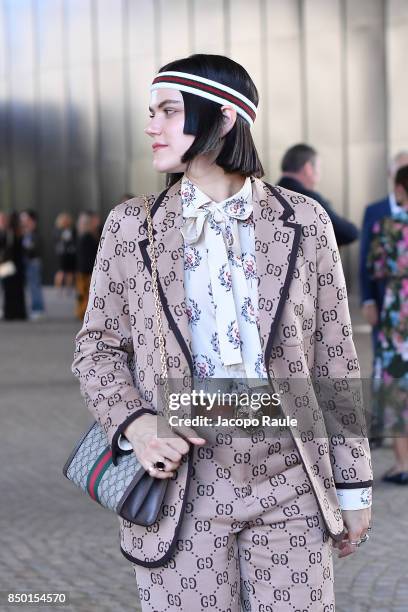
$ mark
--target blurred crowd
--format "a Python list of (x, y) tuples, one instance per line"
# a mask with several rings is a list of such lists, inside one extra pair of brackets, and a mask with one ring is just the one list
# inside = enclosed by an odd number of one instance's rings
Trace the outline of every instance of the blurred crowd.
[[(0, 279), (3, 296), (2, 305), (2, 318), (7, 321), (16, 320), (27, 320), (36, 321), (46, 317), (46, 306), (43, 293), (42, 260), (42, 248), (39, 227), (39, 220), (36, 211), (28, 208), (20, 212), (7, 213), (0, 211)], [(88, 302), (91, 278), (102, 229), (102, 220), (100, 214), (91, 210), (85, 210), (80, 212), (76, 220), (69, 212), (60, 212), (55, 219), (54, 228), (54, 239), (55, 265), (54, 286), (67, 295), (75, 293), (75, 315), (79, 320), (83, 320)], [(132, 198), (133, 194), (125, 193), (119, 201), (122, 202)]]
[[(41, 245), (37, 213), (33, 210), (27, 209), (19, 213), (15, 212), (8, 215), (0, 211), (0, 276), (3, 293), (3, 320), (38, 320), (46, 317), (46, 307), (43, 294)], [(60, 212), (55, 220), (54, 237), (56, 268), (54, 283), (57, 288), (68, 293), (75, 292), (75, 315), (82, 320), (87, 306), (91, 276), (101, 233), (101, 219), (98, 213), (86, 210), (80, 213), (76, 222), (69, 212)]]

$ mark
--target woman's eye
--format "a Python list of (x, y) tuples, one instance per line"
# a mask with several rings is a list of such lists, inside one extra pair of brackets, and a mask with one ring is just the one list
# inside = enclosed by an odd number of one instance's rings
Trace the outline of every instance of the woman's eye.
[(164, 111), (166, 115), (172, 114), (176, 111), (173, 109), (166, 109), (168, 108), (164, 109)]

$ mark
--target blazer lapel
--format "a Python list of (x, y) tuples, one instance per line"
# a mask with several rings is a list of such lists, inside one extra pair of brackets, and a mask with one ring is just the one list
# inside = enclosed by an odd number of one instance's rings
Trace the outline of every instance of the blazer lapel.
[(289, 202), (280, 193), (278, 189), (256, 178), (253, 182), (253, 198), (255, 233), (255, 251), (258, 279), (259, 320), (261, 341), (267, 370), (274, 339), (287, 297), (295, 266), (297, 254), (301, 236), (301, 225), (288, 219), (294, 214)]
[[(191, 377), (193, 377), (193, 369), (191, 353), (191, 337), (186, 309), (184, 282), (183, 238), (180, 230), (183, 220), (181, 213), (180, 180), (174, 185), (162, 192), (151, 206), (151, 214), (153, 223), (158, 273), (158, 288), (163, 311), (166, 317), (169, 328), (173, 333), (166, 336), (166, 349), (168, 357), (179, 353), (178, 346), (172, 351), (172, 344), (176, 341), (182, 350), (188, 364)], [(139, 244), (144, 262), (151, 275), (151, 260), (148, 245), (148, 238), (144, 238)], [(147, 232), (147, 219), (143, 225)]]

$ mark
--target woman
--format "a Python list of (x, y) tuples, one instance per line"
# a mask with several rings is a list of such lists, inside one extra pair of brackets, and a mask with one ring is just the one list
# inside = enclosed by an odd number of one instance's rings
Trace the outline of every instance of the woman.
[(79, 214), (77, 225), (76, 260), (76, 273), (75, 277), (76, 289), (76, 297), (75, 314), (78, 319), (83, 320), (88, 303), (92, 271), (95, 261), (100, 234), (99, 229), (99, 215), (92, 211), (84, 211)]
[(24, 287), (25, 278), (24, 269), (24, 255), (22, 239), (22, 230), (18, 213), (14, 212), (9, 215), (8, 225), (5, 232), (3, 255), (3, 260), (13, 262), (15, 272), (3, 278), (3, 290), (4, 294), (3, 313), (4, 320), (26, 320), (27, 316)]
[(395, 179), (395, 193), (399, 208), (398, 212), (377, 222), (373, 228), (373, 237), (368, 258), (369, 273), (373, 279), (384, 279), (386, 283), (385, 297), (381, 314), (375, 359), (376, 377), (380, 382), (379, 394), (384, 408), (385, 427), (394, 437), (395, 463), (383, 478), (387, 482), (404, 485), (408, 485), (408, 315), (408, 260), (407, 254), (408, 242), (408, 165), (398, 169)]
[(58, 259), (58, 269), (54, 278), (54, 285), (62, 290), (65, 285), (68, 290), (74, 287), (76, 266), (76, 236), (73, 218), (69, 213), (61, 212), (57, 217), (55, 221), (55, 248)]
[[(73, 369), (89, 407), (105, 428), (115, 457), (130, 444), (143, 466), (156, 478), (171, 478), (158, 521), (147, 528), (121, 521), (121, 551), (135, 566), (142, 610), (239, 609), (282, 610), (313, 606), (313, 610), (333, 607), (332, 546), (334, 540), (344, 557), (367, 539), (372, 474), (367, 440), (356, 435), (329, 445), (308, 428), (307, 435), (290, 435), (282, 429), (260, 427), (247, 433), (234, 427), (205, 426), (192, 429), (186, 420), (170, 429), (157, 398), (160, 365), (151, 275), (151, 260), (143, 198), (135, 198), (114, 208), (105, 225), (91, 284), (91, 295), (83, 326), (78, 335)], [(344, 279), (331, 223), (321, 207), (303, 196), (262, 183), (263, 170), (250, 131), (256, 115), (259, 94), (245, 68), (223, 56), (195, 55), (163, 66), (151, 85), (150, 120), (145, 131), (152, 139), (154, 169), (169, 175), (168, 188), (149, 200), (153, 224), (169, 379), (181, 391), (216, 388), (232, 378), (251, 388), (289, 378), (281, 387), (281, 410), (287, 417), (311, 415), (315, 394), (293, 396), (297, 381), (305, 382), (312, 369), (335, 378), (358, 378), (359, 370), (351, 334)], [(311, 405), (300, 414), (299, 399)]]

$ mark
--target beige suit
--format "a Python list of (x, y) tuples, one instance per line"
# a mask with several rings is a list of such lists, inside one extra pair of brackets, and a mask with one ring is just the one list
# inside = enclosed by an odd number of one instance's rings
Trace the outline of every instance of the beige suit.
[[(361, 420), (351, 434), (346, 425), (355, 419), (359, 409), (358, 389), (331, 383), (345, 380), (358, 382), (359, 368), (352, 336), (344, 277), (331, 222), (322, 207), (308, 198), (280, 188), (272, 188), (258, 179), (252, 179), (257, 269), (259, 280), (259, 309), (261, 342), (270, 379), (282, 381), (282, 409), (285, 414), (299, 418), (302, 423), (301, 431), (294, 432), (294, 443), (309, 480), (328, 533), (335, 539), (342, 538), (343, 524), (335, 487), (357, 487), (371, 485), (372, 475), (369, 449)], [(89, 302), (82, 329), (77, 336), (73, 373), (80, 378), (82, 392), (91, 411), (102, 424), (116, 454), (118, 436), (143, 409), (156, 410), (156, 383), (160, 368), (151, 280), (151, 270), (143, 202), (142, 198), (135, 198), (112, 209), (105, 224), (92, 277)], [(183, 381), (185, 391), (190, 391), (192, 368), (190, 331), (184, 303), (182, 221), (179, 182), (157, 197), (150, 196), (157, 252), (169, 376)], [(121, 521), (121, 549), (128, 559), (145, 567), (158, 567), (172, 558), (180, 531), (182, 510), (188, 502), (189, 472), (197, 449), (192, 448), (170, 483), (160, 519), (154, 526), (145, 528)], [(311, 374), (329, 384), (330, 391), (339, 401), (333, 404), (307, 383)], [(325, 418), (336, 423), (327, 440), (319, 434), (319, 427)], [(333, 405), (342, 412), (338, 419)], [(311, 423), (320, 425), (314, 429), (308, 420), (312, 416)], [(305, 387), (309, 397), (305, 401)]]

